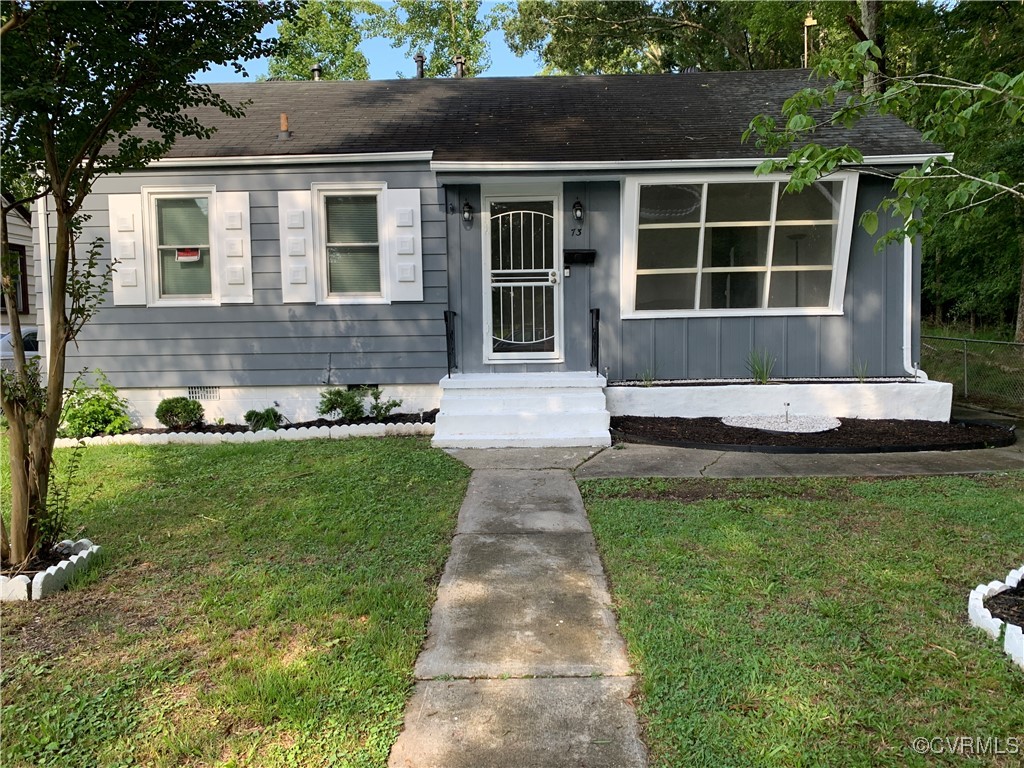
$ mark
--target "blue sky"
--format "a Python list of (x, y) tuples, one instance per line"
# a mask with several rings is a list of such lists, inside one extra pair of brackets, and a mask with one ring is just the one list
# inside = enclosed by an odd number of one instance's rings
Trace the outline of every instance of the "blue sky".
[[(392, 48), (388, 40), (381, 38), (368, 38), (363, 41), (360, 48), (369, 61), (370, 79), (394, 79), (398, 71), (405, 77), (414, 77), (416, 64), (406, 56), (404, 48)], [(505, 44), (502, 31), (497, 30), (488, 34), (492, 64), (484, 75), (490, 77), (529, 76), (537, 74), (543, 68), (539, 58), (533, 55), (522, 58), (515, 57)], [(203, 83), (236, 82), (245, 80), (229, 67), (214, 66), (209, 72), (200, 73), (195, 80)], [(248, 80), (253, 80), (261, 75), (266, 75), (268, 66), (266, 58), (247, 62), (246, 67), (249, 74)], [(268, 36), (273, 35), (274, 27), (270, 26), (263, 32)]]

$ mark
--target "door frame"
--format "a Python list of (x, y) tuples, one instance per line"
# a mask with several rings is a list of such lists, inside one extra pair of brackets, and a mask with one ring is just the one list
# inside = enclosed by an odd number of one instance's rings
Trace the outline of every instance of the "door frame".
[[(481, 185), (481, 215), (482, 290), (483, 362), (489, 365), (535, 363), (559, 364), (564, 362), (564, 287), (562, 193), (561, 185), (525, 183), (521, 184)], [(490, 202), (550, 202), (552, 206), (554, 264), (552, 270), (559, 276), (554, 286), (554, 351), (541, 353), (531, 352), (493, 352), (493, 318), (491, 272), (491, 221)]]

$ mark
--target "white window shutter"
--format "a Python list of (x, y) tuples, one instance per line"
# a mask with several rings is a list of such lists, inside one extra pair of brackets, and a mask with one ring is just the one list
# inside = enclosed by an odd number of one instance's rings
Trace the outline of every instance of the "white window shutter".
[(316, 303), (315, 267), (314, 260), (317, 256), (313, 239), (312, 215), (312, 194), (310, 190), (290, 190), (278, 192), (278, 203), (282, 298), (283, 303)]
[(253, 303), (252, 261), (249, 198), (249, 192), (217, 192), (216, 197), (216, 219), (213, 223), (213, 236), (216, 243), (215, 260), (218, 270), (220, 300), (222, 304)]
[(143, 306), (147, 305), (146, 284), (146, 255), (144, 251), (142, 196), (137, 194), (108, 195), (110, 257), (113, 263), (112, 292), (115, 306)]
[(387, 247), (388, 268), (386, 272), (389, 284), (384, 294), (393, 302), (423, 300), (423, 270), (420, 189), (387, 189), (385, 193), (385, 236)]

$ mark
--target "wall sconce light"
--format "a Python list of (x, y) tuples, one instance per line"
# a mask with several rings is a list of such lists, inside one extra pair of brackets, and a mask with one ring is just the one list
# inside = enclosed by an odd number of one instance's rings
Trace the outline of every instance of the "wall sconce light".
[(584, 209), (581, 202), (578, 198), (573, 204), (572, 209), (572, 214), (574, 219), (578, 222), (582, 222), (584, 218)]
[(463, 221), (467, 223), (471, 223), (473, 219), (473, 208), (470, 203), (466, 201), (462, 209), (462, 215)]

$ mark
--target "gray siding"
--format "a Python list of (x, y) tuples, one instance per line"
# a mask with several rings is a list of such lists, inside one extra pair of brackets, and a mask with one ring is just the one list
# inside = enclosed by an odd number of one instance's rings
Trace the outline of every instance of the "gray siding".
[[(594, 267), (576, 266), (565, 282), (565, 364), (484, 365), (481, 326), (483, 273), (480, 226), (480, 188), (474, 185), (448, 186), (449, 199), (458, 210), (467, 199), (478, 213), (469, 228), (457, 216), (449, 217), (451, 308), (459, 312), (457, 338), (461, 371), (586, 370), (589, 366), (589, 309), (596, 306), (601, 312), (601, 371), (612, 380), (644, 378), (676, 379), (747, 378), (750, 352), (764, 350), (776, 358), (773, 376), (784, 378), (850, 377), (863, 368), (869, 376), (903, 376), (903, 247), (897, 243), (876, 254), (874, 237), (857, 227), (853, 235), (842, 316), (728, 317), (643, 319), (620, 319), (620, 185), (616, 182), (575, 182), (563, 185), (564, 247), (596, 248), (597, 256)], [(856, 212), (876, 207), (886, 192), (885, 182), (865, 176), (860, 181)], [(584, 203), (586, 215), (582, 237), (571, 237), (569, 209), (577, 196)], [(914, 278), (914, 317), (918, 318), (919, 256), (915, 251)], [(885, 232), (895, 222), (883, 215), (879, 230)], [(918, 327), (914, 321), (914, 360), (919, 346)]]
[[(691, 379), (746, 377), (750, 350), (766, 350), (777, 358), (773, 375), (783, 377), (851, 376), (863, 364), (869, 376), (903, 376), (903, 249), (899, 244), (875, 254), (874, 239), (858, 228), (854, 233), (843, 316), (727, 317), (621, 320), (620, 315), (621, 184), (614, 181), (573, 182), (563, 185), (563, 246), (597, 250), (594, 266), (576, 265), (564, 280), (564, 363), (484, 366), (482, 326), (483, 280), (480, 186), (470, 184), (441, 186), (425, 165), (385, 164), (376, 166), (320, 166), (273, 169), (234, 169), (138, 173), (100, 180), (84, 211), (90, 217), (81, 242), (108, 235), (107, 194), (137, 193), (142, 185), (215, 184), (218, 190), (250, 192), (254, 303), (213, 307), (179, 308), (113, 307), (111, 297), (69, 350), (69, 371), (98, 367), (119, 387), (141, 387), (436, 383), (446, 372), (443, 309), (458, 311), (456, 340), (460, 372), (503, 372), (589, 369), (589, 309), (601, 310), (601, 371), (613, 380), (644, 377)], [(386, 181), (390, 187), (421, 189), (424, 281), (424, 301), (376, 305), (281, 304), (277, 191), (308, 188), (315, 181)], [(875, 207), (885, 193), (885, 183), (865, 176), (860, 183), (857, 211)], [(587, 211), (580, 236), (572, 236), (571, 205), (579, 197)], [(471, 226), (462, 222), (461, 207), (468, 200), (476, 212)], [(915, 319), (921, 271), (915, 258), (914, 276)], [(913, 359), (917, 359), (920, 332), (915, 322)], [(881, 231), (891, 224), (883, 217)]]
[[(458, 313), (457, 343), (460, 372), (485, 372), (578, 371), (588, 369), (590, 358), (590, 308), (608, 304), (613, 298), (616, 304), (615, 318), (602, 312), (602, 328), (617, 322), (618, 285), (595, 280), (598, 266), (572, 265), (570, 277), (561, 277), (564, 303), (564, 362), (484, 365), (483, 315), (484, 279), (481, 231), (481, 191), (478, 185), (446, 186), (449, 201), (458, 211), (467, 200), (477, 212), (471, 225), (466, 225), (458, 215), (449, 217), (450, 263), (451, 284), (449, 289), (451, 308)], [(563, 188), (561, 217), (563, 249), (597, 249), (597, 263), (617, 274), (620, 235), (619, 226), (619, 184), (615, 182), (566, 183)], [(586, 211), (583, 225), (576, 224), (571, 215), (571, 206), (578, 197)], [(579, 235), (572, 235), (574, 227), (583, 230)]]
[[(747, 361), (752, 350), (766, 350), (776, 358), (773, 375), (780, 378), (849, 377), (864, 365), (868, 376), (903, 376), (903, 247), (897, 243), (876, 254), (874, 250), (875, 239), (858, 226), (853, 234), (843, 316), (737, 317), (624, 320), (602, 328), (602, 354), (612, 379), (633, 379), (648, 376), (665, 379), (748, 378)], [(864, 175), (859, 184), (857, 214), (880, 203), (886, 191), (885, 183)], [(594, 278), (610, 285), (618, 285), (618, 259), (599, 262)], [(914, 356), (919, 346), (918, 327), (919, 254), (915, 251)], [(617, 317), (618, 295), (602, 301), (602, 317)], [(883, 215), (879, 229), (882, 233), (895, 223)]]
[[(138, 193), (141, 185), (215, 185), (218, 191), (249, 191), (252, 246), (253, 303), (206, 307), (115, 307), (109, 293), (101, 312), (80, 334), (78, 349), (69, 346), (68, 370), (101, 369), (118, 387), (237, 386), (289, 386), (335, 384), (397, 384), (436, 383), (445, 372), (446, 361), (442, 313), (447, 301), (446, 231), (442, 192), (426, 165), (407, 164), (307, 166), (276, 169), (233, 168), (135, 173), (99, 180), (84, 212), (90, 217), (81, 242), (108, 235), (107, 194)], [(282, 304), (277, 199), (279, 190), (308, 189), (313, 182), (385, 181), (390, 188), (420, 188), (421, 200), (424, 301), (385, 305), (348, 305)]]

